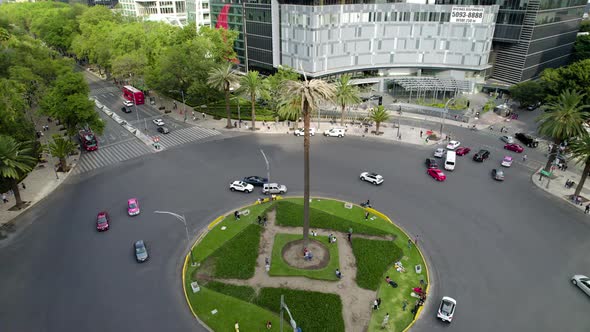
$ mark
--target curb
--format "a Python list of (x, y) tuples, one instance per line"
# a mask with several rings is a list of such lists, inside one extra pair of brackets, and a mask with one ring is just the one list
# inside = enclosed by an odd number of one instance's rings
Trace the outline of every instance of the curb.
[[(198, 322), (209, 331), (214, 332), (213, 330), (200, 319), (194, 311), (189, 300), (186, 289), (186, 271), (189, 259), (190, 252), (193, 250), (194, 246), (198, 244), (207, 233), (220, 222), (232, 212), (228, 212), (217, 217), (214, 221), (209, 224), (206, 230), (201, 231), (194, 242), (190, 245), (190, 251), (186, 253), (181, 272), (182, 278), (182, 287), (184, 296), (187, 304), (191, 312)], [(410, 239), (412, 238), (408, 234), (402, 227), (395, 223), (386, 215), (372, 208), (362, 208), (359, 204), (351, 203), (356, 206), (369, 212), (378, 215), (398, 228)], [(427, 282), (425, 290), (427, 294), (430, 287), (430, 274), (427, 262), (419, 247), (415, 245), (415, 247), (423, 260), (427, 277)], [(419, 318), (422, 311), (425, 305), (422, 305), (417, 311), (414, 318), (406, 328), (401, 332), (407, 332), (416, 322)], [(344, 200), (324, 197), (320, 196), (314, 196), (309, 199), (327, 199), (334, 200), (346, 203), (350, 203)], [(246, 207), (257, 204), (256, 200), (254, 204), (250, 204), (241, 206), (236, 210), (240, 210)], [(304, 198), (301, 196), (294, 196), (288, 198)]]

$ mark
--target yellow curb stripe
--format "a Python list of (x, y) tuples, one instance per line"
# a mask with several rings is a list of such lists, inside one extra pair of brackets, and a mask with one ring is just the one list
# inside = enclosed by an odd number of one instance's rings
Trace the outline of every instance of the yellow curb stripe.
[[(189, 258), (189, 252), (185, 257), (184, 263), (182, 269), (182, 285), (185, 298), (186, 301), (193, 315), (197, 320), (199, 318), (193, 309), (189, 299), (188, 296), (186, 289), (186, 276), (185, 278), (187, 266)], [(192, 246), (191, 249), (192, 251)]]
[(214, 221), (209, 224), (207, 228), (210, 230), (213, 228), (220, 222), (225, 218), (225, 215), (220, 215), (222, 216), (217, 217)]
[(385, 220), (393, 224), (389, 217), (388, 217), (384, 214), (372, 208), (365, 208), (366, 211), (372, 214), (376, 215)]

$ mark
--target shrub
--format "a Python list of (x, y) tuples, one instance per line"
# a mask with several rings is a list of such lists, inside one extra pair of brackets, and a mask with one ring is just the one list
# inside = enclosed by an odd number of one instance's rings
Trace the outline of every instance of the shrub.
[(280, 312), (280, 301), (281, 295), (284, 295), (284, 299), (298, 325), (304, 331), (340, 332), (345, 330), (342, 312), (342, 304), (339, 296), (334, 294), (279, 288), (262, 288), (254, 303), (275, 312)]
[(251, 278), (254, 274), (260, 239), (261, 230), (261, 226), (255, 224), (251, 224), (244, 229), (241, 233), (230, 240), (224, 245), (218, 249), (205, 261), (203, 265), (214, 264), (213, 276), (219, 278), (229, 278), (246, 279)]
[(396, 262), (400, 260), (403, 254), (402, 249), (392, 241), (371, 240), (353, 237), (352, 242), (353, 253), (356, 259), (357, 270), (356, 281), (359, 287), (372, 290), (377, 290), (385, 272)]
[[(383, 230), (372, 227), (367, 224), (354, 223), (350, 220), (324, 212), (318, 209), (310, 208), (310, 228), (331, 229), (336, 231), (347, 232), (349, 228), (353, 228), (354, 233), (373, 235), (388, 235), (389, 233)], [(299, 227), (303, 226), (303, 207), (302, 205), (286, 201), (279, 201), (277, 204), (277, 224), (284, 226)]]
[(221, 282), (213, 281), (208, 281), (200, 285), (217, 292), (240, 299), (251, 303), (256, 296), (255, 291), (252, 287), (246, 286), (242, 286), (227, 284)]

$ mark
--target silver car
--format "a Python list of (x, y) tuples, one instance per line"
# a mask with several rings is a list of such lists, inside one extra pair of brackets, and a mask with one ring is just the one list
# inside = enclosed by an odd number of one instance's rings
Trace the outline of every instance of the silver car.
[(265, 183), (264, 185), (263, 183), (262, 193), (265, 194), (283, 194), (287, 192), (287, 187), (284, 185), (280, 185), (276, 183)]
[(584, 275), (574, 275), (571, 279), (572, 283), (577, 286), (588, 295), (590, 296), (590, 278)]
[(511, 136), (509, 136), (505, 135), (501, 137), (501, 140), (508, 144), (513, 144), (514, 142), (514, 138)]
[(148, 257), (149, 257), (147, 249), (147, 247), (142, 239), (134, 243), (134, 249), (136, 260), (139, 263), (147, 261)]

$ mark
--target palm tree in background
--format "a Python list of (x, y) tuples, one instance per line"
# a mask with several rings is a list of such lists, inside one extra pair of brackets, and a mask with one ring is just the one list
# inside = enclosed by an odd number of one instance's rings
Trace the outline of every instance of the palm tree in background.
[(370, 119), (375, 122), (376, 126), (376, 130), (374, 134), (379, 135), (380, 124), (390, 119), (390, 115), (386, 109), (381, 105), (379, 105), (371, 110), (369, 114), (369, 119)]
[(351, 76), (347, 74), (344, 75), (340, 76), (339, 80), (335, 84), (336, 91), (334, 100), (341, 108), (341, 119), (340, 123), (342, 127), (344, 124), (344, 117), (346, 106), (352, 104), (357, 104), (361, 102), (360, 96), (360, 92), (357, 86), (350, 84)]
[(309, 226), (309, 213), (310, 179), (309, 155), (310, 147), (310, 124), (311, 112), (317, 108), (319, 104), (333, 99), (336, 91), (335, 86), (322, 80), (316, 79), (309, 80), (304, 76), (304, 81), (285, 80), (281, 87), (282, 95), (281, 106), (279, 109), (279, 114), (290, 119), (294, 116), (301, 115), (304, 121), (304, 199), (303, 242), (304, 247), (308, 246)]
[(548, 104), (546, 112), (542, 114), (536, 119), (539, 124), (538, 131), (541, 135), (550, 137), (554, 142), (544, 171), (549, 172), (552, 164), (556, 157), (560, 144), (569, 139), (574, 137), (578, 137), (586, 133), (583, 124), (587, 120), (589, 115), (584, 110), (589, 105), (581, 105), (584, 95), (572, 90), (564, 90), (555, 101)]
[(571, 142), (569, 146), (574, 159), (575, 159), (578, 164), (584, 163), (584, 169), (574, 194), (574, 197), (578, 197), (584, 185), (586, 179), (590, 171), (590, 135), (586, 133)]
[(225, 97), (226, 111), (227, 121), (226, 128), (233, 128), (231, 121), (230, 100), (230, 92), (233, 87), (239, 82), (239, 77), (237, 73), (233, 68), (233, 63), (228, 63), (220, 67), (214, 68), (210, 71), (208, 75), (207, 84), (211, 87), (219, 90), (225, 93)]
[(18, 142), (11, 137), (2, 135), (0, 138), (0, 176), (8, 180), (14, 195), (17, 208), (21, 208), (24, 204), (22, 200), (18, 186), (19, 181), (23, 179), (29, 172), (31, 172), (37, 163), (37, 159), (33, 156), (34, 151), (32, 142)]
[(70, 154), (76, 150), (77, 145), (70, 140), (64, 139), (62, 135), (54, 134), (52, 137), (52, 141), (47, 144), (46, 148), (51, 154), (53, 156), (59, 159), (60, 167), (63, 172), (68, 172), (67, 158)]
[(266, 91), (266, 81), (260, 76), (258, 71), (250, 71), (240, 79), (240, 91), (248, 96), (251, 102), (252, 130), (256, 131), (255, 127), (256, 115), (255, 111), (256, 99), (261, 97)]

